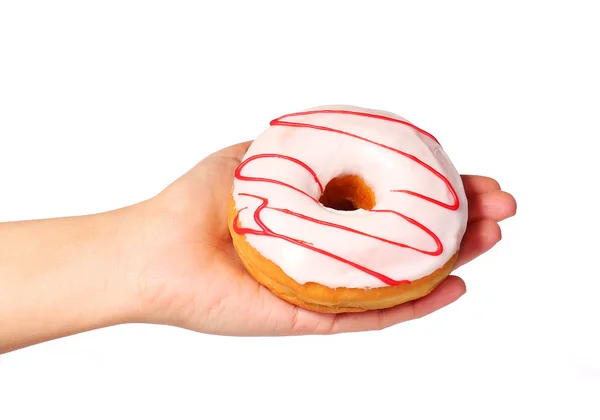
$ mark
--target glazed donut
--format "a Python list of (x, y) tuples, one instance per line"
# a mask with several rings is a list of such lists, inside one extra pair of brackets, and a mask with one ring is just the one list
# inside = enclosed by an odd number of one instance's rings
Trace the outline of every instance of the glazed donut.
[(467, 201), (461, 177), (434, 136), (392, 113), (350, 106), (326, 106), (286, 115), (272, 121), (269, 128), (253, 142), (235, 172), (228, 218), (233, 244), (244, 266), (254, 279), (285, 301), (310, 310), (327, 313), (358, 312), (392, 307), (427, 295), (453, 270), (467, 222)]

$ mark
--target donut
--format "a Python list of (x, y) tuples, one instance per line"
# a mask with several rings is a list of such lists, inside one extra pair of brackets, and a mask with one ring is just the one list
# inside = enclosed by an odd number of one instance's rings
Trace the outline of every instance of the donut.
[(318, 107), (285, 115), (271, 121), (270, 126), (255, 139), (235, 171), (228, 213), (228, 224), (236, 252), (245, 268), (254, 279), (282, 299), (299, 307), (322, 313), (360, 312), (388, 308), (423, 297), (435, 289), (454, 268), (467, 223), (468, 205), (461, 177), (436, 138), (398, 115), (385, 111), (344, 105)]

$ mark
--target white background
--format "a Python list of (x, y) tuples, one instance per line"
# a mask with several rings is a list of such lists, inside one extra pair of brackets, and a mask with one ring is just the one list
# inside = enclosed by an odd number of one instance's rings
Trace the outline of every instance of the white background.
[(597, 153), (600, 140), (599, 29), (592, 2), (474, 2), (282, 1), (269, 3), (212, 1), (0, 2), (0, 221), (94, 213), (126, 205), (152, 196), (209, 153), (259, 134), (273, 117), (318, 105), (343, 103), (388, 110), (401, 115), (436, 135), (460, 171), (494, 176), (519, 202), (518, 216), (502, 224), (503, 241), (483, 257), (458, 271), (467, 281), (468, 294), (449, 307), (423, 319), (379, 332), (336, 336), (266, 339), (214, 337), (168, 327), (131, 325), (90, 332), (0, 356), (0, 419), (167, 418), (389, 418), (532, 419), (552, 414), (571, 419), (600, 419), (600, 319), (598, 259)]

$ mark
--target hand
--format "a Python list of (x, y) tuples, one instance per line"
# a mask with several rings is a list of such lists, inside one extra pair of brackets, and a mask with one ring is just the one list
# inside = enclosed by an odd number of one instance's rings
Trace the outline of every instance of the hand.
[[(132, 206), (94, 215), (18, 222), (0, 223), (0, 353), (90, 330), (130, 322), (147, 322), (173, 325), (206, 333), (228, 335), (278, 335), (325, 334), (378, 329), (426, 315), (451, 303), (465, 293), (465, 283), (459, 278), (451, 275), (431, 293), (423, 298), (390, 309), (356, 314), (325, 315), (301, 309), (280, 299), (252, 279), (241, 264), (233, 248), (227, 222), (227, 210), (234, 174), (250, 143), (243, 143), (222, 150), (208, 157), (154, 198)], [(515, 214), (516, 204), (511, 195), (501, 191), (496, 180), (477, 176), (463, 176), (464, 183), (469, 202), (469, 223), (460, 251), (458, 266), (465, 264), (493, 247), (502, 238), (497, 222)]]
[[(452, 274), (430, 294), (418, 300), (385, 310), (337, 315), (317, 313), (296, 307), (280, 299), (255, 281), (244, 269), (233, 248), (227, 222), (227, 210), (235, 168), (239, 165), (251, 142), (247, 142), (229, 147), (210, 155), (147, 204), (146, 244), (149, 251), (137, 281), (140, 294), (150, 322), (169, 324), (206, 333), (228, 335), (281, 335), (326, 334), (380, 329), (429, 314), (453, 302), (466, 292), (465, 282)], [(469, 224), (461, 246), (457, 267), (470, 261), (489, 250), (502, 238), (498, 222), (516, 214), (516, 202), (511, 195), (500, 190), (499, 184), (493, 179), (480, 176), (462, 176), (469, 203)]]

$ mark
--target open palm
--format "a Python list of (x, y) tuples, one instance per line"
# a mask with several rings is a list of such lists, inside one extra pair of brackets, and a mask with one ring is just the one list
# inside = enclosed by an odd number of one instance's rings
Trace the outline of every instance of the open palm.
[[(465, 293), (465, 284), (459, 277), (451, 275), (430, 294), (418, 300), (389, 309), (362, 313), (335, 314), (321, 314), (299, 308), (280, 299), (255, 281), (245, 270), (234, 251), (227, 223), (227, 210), (235, 169), (240, 163), (250, 144), (246, 142), (226, 148), (207, 157), (150, 202), (153, 224), (149, 234), (153, 237), (149, 262), (140, 276), (140, 289), (153, 311), (156, 321), (207, 333), (229, 335), (278, 335), (325, 334), (380, 329), (429, 314), (453, 302)], [(500, 190), (498, 182), (490, 178), (470, 175), (462, 177), (469, 204), (469, 224), (461, 246), (457, 267), (470, 261), (492, 248), (502, 238), (498, 222), (515, 214), (516, 202), (511, 195)]]

